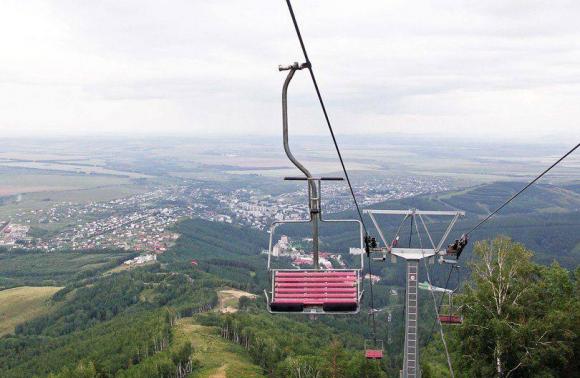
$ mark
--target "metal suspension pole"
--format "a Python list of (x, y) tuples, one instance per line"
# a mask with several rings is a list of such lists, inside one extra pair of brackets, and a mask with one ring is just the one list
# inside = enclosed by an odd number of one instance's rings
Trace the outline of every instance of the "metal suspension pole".
[[(405, 336), (403, 368), (401, 372), (402, 378), (421, 378), (421, 373), (419, 363), (420, 352), (418, 343), (419, 339), (419, 302), (418, 287), (419, 261), (440, 254), (440, 248), (458, 217), (465, 214), (461, 211), (421, 211), (416, 209), (402, 210), (369, 210), (363, 211), (370, 215), (376, 228), (380, 230), (379, 225), (373, 216), (377, 214), (396, 215), (405, 215), (405, 219), (411, 218), (411, 227), (407, 247), (393, 246), (383, 248), (387, 253), (405, 259), (407, 263), (406, 271), (405, 310)], [(439, 216), (453, 216), (451, 223), (437, 245), (432, 239), (427, 228), (422, 219), (422, 215)], [(419, 228), (418, 221), (421, 221), (431, 242), (431, 248), (424, 249)], [(415, 228), (420, 248), (412, 248), (413, 228)], [(429, 267), (426, 267), (429, 284), (432, 289)], [(448, 364), (452, 372), (450, 360), (448, 358)], [(403, 223), (402, 221), (396, 234), (398, 236), (400, 227)], [(436, 299), (433, 306), (437, 306)], [(414, 218), (419, 215), (419, 220)], [(380, 235), (384, 238), (381, 231)]]
[[(406, 259), (407, 266), (406, 283), (406, 305), (404, 357), (403, 374), (403, 378), (420, 378), (420, 369), (418, 369), (418, 358), (419, 354), (418, 337), (418, 308), (419, 304), (418, 289), (419, 259)], [(408, 243), (408, 248), (411, 248), (412, 243), (413, 229), (415, 222), (415, 209), (410, 216), (411, 220), (410, 231)]]
[(309, 179), (309, 189), (312, 193), (310, 194), (315, 198), (311, 198), (309, 212), (310, 210), (310, 217), (312, 222), (313, 248), (313, 261), (314, 269), (318, 270), (320, 269), (319, 262), (319, 235), (320, 201), (320, 197), (317, 193), (316, 183)]
[(411, 217), (411, 226), (410, 231), (408, 244), (408, 248), (411, 248), (412, 237), (413, 233), (413, 227), (414, 223), (415, 217), (414, 213)]
[(367, 233), (366, 226), (353, 188), (339, 147), (331, 124), (330, 119), (319, 88), (312, 66), (311, 62), (307, 53), (306, 49), (295, 14), (294, 13), (290, 0), (286, 0), (290, 15), (305, 59), (304, 68), (308, 68), (314, 88), (316, 93), (327, 125), (334, 145), (343, 171), (358, 215), (366, 235)]
[(314, 269), (319, 270), (319, 231), (320, 209), (320, 198), (318, 189), (316, 183), (311, 174), (294, 156), (290, 150), (288, 138), (288, 122), (287, 99), (287, 94), (289, 85), (296, 71), (310, 67), (309, 63), (299, 64), (296, 62), (288, 66), (280, 66), (278, 71), (289, 70), (283, 86), (282, 95), (283, 134), (283, 143), (285, 152), (290, 161), (305, 175), (308, 181), (308, 186), (309, 190), (308, 194), (309, 200), (308, 202), (309, 206), (310, 219), (312, 223), (313, 249), (313, 261)]

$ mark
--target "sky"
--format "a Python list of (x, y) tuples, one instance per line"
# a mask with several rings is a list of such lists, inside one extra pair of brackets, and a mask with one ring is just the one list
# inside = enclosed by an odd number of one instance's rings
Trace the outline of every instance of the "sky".
[[(279, 135), (281, 131), (281, 87), (286, 73), (278, 72), (277, 65), (303, 60), (284, 0), (91, 1), (3, 0), (0, 15), (0, 130), (4, 136), (77, 135), (185, 135), (194, 136)], [(457, 143), (466, 138), (495, 139), (505, 141), (580, 141), (580, 4), (578, 0), (527, 0), (473, 1), (469, 0), (413, 1), (371, 0), (362, 1), (322, 0), (293, 0), (293, 5), (337, 135), (408, 135), (449, 137)], [(291, 133), (303, 135), (326, 135), (327, 129), (306, 71), (297, 73), (290, 87), (289, 109)]]

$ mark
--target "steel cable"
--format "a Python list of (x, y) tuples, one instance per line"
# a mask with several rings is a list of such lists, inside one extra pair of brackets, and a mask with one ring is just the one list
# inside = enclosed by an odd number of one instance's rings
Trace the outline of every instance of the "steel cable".
[(367, 229), (355, 194), (339, 147), (332, 127), (330, 119), (325, 106), (314, 72), (312, 66), (312, 64), (308, 56), (306, 48), (293, 10), (290, 0), (286, 0), (287, 5), (290, 13), (295, 30), (310, 74), (320, 105), (334, 145), (352, 197), (359, 218), (364, 228), (365, 234), (367, 234)]
[[(433, 300), (434, 309), (435, 309), (436, 318), (439, 319), (439, 310), (433, 289), (429, 271), (426, 260), (423, 253), (423, 258), (422, 258), (426, 272), (429, 285), (430, 292)], [(453, 378), (455, 377), (449, 353), (448, 348), (443, 329), (443, 325), (439, 321), (440, 327), (440, 333), (446, 356), (448, 365), (450, 372), (451, 377)], [(416, 221), (415, 223), (416, 231), (419, 242), (420, 248), (423, 251), (423, 247), (422, 240), (418, 226)]]

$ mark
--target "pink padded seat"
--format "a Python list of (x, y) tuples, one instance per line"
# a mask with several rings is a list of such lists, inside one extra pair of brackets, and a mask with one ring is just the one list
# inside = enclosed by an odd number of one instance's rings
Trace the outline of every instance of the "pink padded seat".
[(358, 307), (357, 276), (357, 271), (298, 271), (275, 271), (274, 276), (274, 288), (272, 300), (270, 306), (272, 311), (291, 312), (302, 312), (305, 307), (311, 307), (315, 306), (322, 307), (324, 311), (333, 312), (349, 312), (356, 311)]
[(439, 315), (439, 321), (443, 324), (462, 324), (462, 317), (457, 315)]
[(368, 359), (382, 359), (383, 357), (383, 351), (381, 350), (375, 350), (369, 349), (365, 351), (365, 357)]

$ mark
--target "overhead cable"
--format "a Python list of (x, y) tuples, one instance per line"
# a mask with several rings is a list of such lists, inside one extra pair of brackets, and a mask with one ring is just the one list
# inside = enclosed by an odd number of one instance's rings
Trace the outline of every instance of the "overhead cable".
[[(427, 262), (423, 251), (423, 258), (422, 258), (426, 272), (431, 295), (432, 297), (436, 318), (439, 319), (439, 310), (440, 304), (438, 307), (435, 296)], [(455, 376), (448, 348), (443, 329), (443, 325), (439, 322), (440, 327), (439, 328), (440, 334), (444, 348), (446, 356), (447, 362), (451, 377), (455, 378)], [(421, 250), (424, 251), (423, 247), (422, 240), (417, 222), (415, 222), (415, 226)]]
[(367, 229), (357, 200), (340, 150), (332, 126), (329, 116), (327, 111), (314, 73), (311, 62), (308, 56), (306, 48), (293, 10), (290, 0), (286, 0), (287, 5), (290, 13), (295, 30), (305, 59), (306, 65), (309, 71), (320, 105), (334, 145), (351, 194), (359, 218), (364, 228), (365, 234), (367, 234)]

